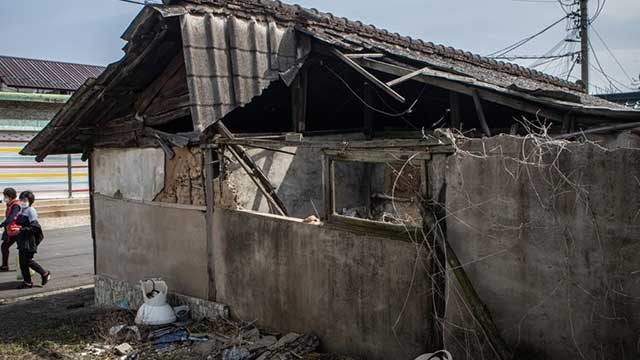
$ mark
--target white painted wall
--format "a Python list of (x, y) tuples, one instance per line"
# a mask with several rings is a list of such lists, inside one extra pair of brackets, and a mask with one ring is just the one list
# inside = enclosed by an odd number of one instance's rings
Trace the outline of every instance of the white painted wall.
[(164, 187), (165, 163), (164, 152), (160, 149), (147, 149), (131, 148), (129, 149), (95, 149), (93, 156), (93, 165), (95, 188), (95, 192), (103, 195), (112, 196), (119, 191), (125, 199), (152, 201)]

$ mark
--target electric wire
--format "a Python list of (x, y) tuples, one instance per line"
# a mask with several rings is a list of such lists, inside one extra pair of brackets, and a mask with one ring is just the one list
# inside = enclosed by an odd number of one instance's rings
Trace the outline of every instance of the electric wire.
[(597, 65), (597, 69), (604, 77), (609, 83), (612, 89), (616, 89), (618, 92), (622, 92), (622, 90), (616, 86), (613, 82), (611, 77), (605, 72), (600, 62), (596, 52), (590, 40), (588, 42), (589, 48), (590, 48)]
[(602, 43), (608, 52), (620, 68), (625, 75), (629, 80), (631, 82), (633, 82), (633, 79), (629, 75), (625, 69), (617, 58), (610, 49), (609, 47), (602, 37), (593, 25), (591, 25), (591, 28), (596, 35)]
[(371, 110), (390, 117), (401, 117), (407, 114), (410, 114), (417, 103), (423, 94), (426, 88), (426, 84), (420, 93), (406, 110), (398, 113), (390, 113), (376, 108), (368, 103), (348, 84), (346, 80), (335, 71), (325, 64), (322, 65), (339, 80), (343, 83), (348, 90), (360, 101), (363, 105)]
[(498, 56), (503, 56), (512, 51), (522, 46), (538, 36), (544, 33), (558, 24), (569, 17), (569, 15), (566, 15), (534, 34), (516, 42), (506, 47), (488, 54), (487, 57)]

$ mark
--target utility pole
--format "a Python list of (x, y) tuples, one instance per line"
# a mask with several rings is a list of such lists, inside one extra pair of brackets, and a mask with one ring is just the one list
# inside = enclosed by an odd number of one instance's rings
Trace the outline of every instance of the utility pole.
[(589, 49), (588, 30), (589, 22), (587, 0), (579, 0), (580, 6), (580, 27), (581, 49), (581, 79), (584, 85), (585, 90), (588, 94), (589, 90)]

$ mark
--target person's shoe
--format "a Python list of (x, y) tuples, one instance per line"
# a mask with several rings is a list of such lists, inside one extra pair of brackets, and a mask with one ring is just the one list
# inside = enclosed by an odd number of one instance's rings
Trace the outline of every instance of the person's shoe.
[(33, 287), (33, 284), (24, 282), (22, 283), (16, 287), (18, 288), (16, 289), (29, 289)]
[(7, 272), (9, 271), (9, 267), (7, 266), (3, 266), (1, 267), (0, 268), (0, 272)]
[(49, 271), (45, 273), (47, 274), (42, 275), (42, 286), (45, 286), (51, 279), (51, 272)]

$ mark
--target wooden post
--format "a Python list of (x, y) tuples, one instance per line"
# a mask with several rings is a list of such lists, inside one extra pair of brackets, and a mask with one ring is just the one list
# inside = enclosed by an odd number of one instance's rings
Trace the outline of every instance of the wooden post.
[(472, 94), (478, 118), (480, 122), (482, 129), (484, 133), (487, 137), (491, 137), (491, 133), (485, 117), (485, 112), (484, 114), (483, 108), (480, 97), (477, 90), (474, 90)]
[[(369, 139), (373, 138), (374, 128), (374, 121), (375, 113), (368, 107), (363, 105), (364, 121), (364, 126), (366, 138)], [(374, 100), (373, 90), (369, 84), (365, 81), (363, 89), (363, 98), (366, 104), (373, 105)]]
[(306, 129), (307, 92), (308, 84), (308, 67), (303, 66), (299, 71), (291, 86), (291, 100), (292, 122), (292, 129), (294, 132), (303, 133)]
[(97, 273), (97, 257), (95, 225), (95, 198), (94, 193), (95, 189), (94, 168), (93, 170), (94, 163), (92, 153), (88, 157), (88, 172), (89, 192), (90, 200), (89, 204), (90, 208), (90, 223), (91, 233), (93, 248), (93, 261), (94, 275), (98, 274)]
[(334, 179), (335, 172), (334, 161), (326, 155), (323, 155), (322, 160), (322, 175), (323, 181), (322, 183), (323, 187), (324, 201), (323, 218), (322, 220), (326, 221), (334, 214), (335, 206), (335, 202)]
[(213, 146), (209, 145), (204, 148), (204, 165), (205, 179), (204, 188), (205, 192), (206, 212), (205, 216), (206, 218), (207, 260), (208, 286), (208, 300), (212, 301), (216, 301), (215, 273), (213, 243), (213, 223), (214, 203), (213, 174), (214, 176)]
[(461, 114), (460, 101), (460, 97), (458, 93), (450, 90), (449, 94), (450, 106), (450, 110), (451, 128), (455, 129), (460, 130), (461, 122)]

